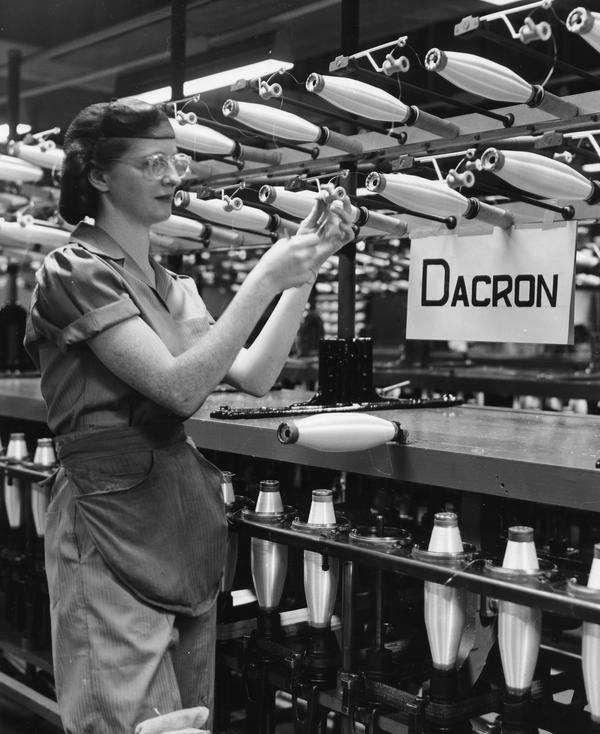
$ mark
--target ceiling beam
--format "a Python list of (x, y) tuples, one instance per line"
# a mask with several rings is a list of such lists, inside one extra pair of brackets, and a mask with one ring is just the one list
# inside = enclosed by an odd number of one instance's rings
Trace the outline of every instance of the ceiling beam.
[[(317, 0), (290, 11), (284, 11), (268, 18), (212, 37), (202, 35), (187, 40), (187, 55), (192, 56), (244, 40), (259, 32), (264, 34), (266, 22), (269, 26), (275, 26), (301, 16), (319, 12), (328, 7), (338, 5), (342, 0)], [(46, 62), (63, 57), (82, 49), (88, 50), (90, 46), (108, 41), (148, 25), (169, 20), (171, 10), (167, 8), (147, 14), (43, 51), (34, 52), (23, 58), (23, 67), (27, 69), (27, 64)], [(21, 90), (21, 99), (30, 99), (71, 87), (89, 87), (93, 85), (93, 90), (98, 91), (97, 81), (101, 79), (111, 78), (120, 73), (146, 67), (163, 61), (168, 63), (170, 56), (169, 51), (165, 50), (111, 66), (72, 75), (68, 75), (55, 81)], [(196, 0), (188, 5), (188, 19), (191, 11), (197, 11), (207, 4), (210, 0)], [(3, 95), (0, 99), (0, 108), (5, 107), (7, 103), (7, 97)], [(112, 85), (105, 85), (102, 90), (109, 95), (112, 90)], [(4, 65), (0, 65), (0, 76), (7, 71)]]

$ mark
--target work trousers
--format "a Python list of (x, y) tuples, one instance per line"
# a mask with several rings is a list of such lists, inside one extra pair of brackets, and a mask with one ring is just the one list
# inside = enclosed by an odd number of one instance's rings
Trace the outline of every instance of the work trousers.
[(206, 705), (212, 714), (216, 628), (216, 603), (198, 617), (169, 614), (140, 602), (114, 575), (103, 561), (92, 541), (80, 515), (68, 480), (61, 468), (54, 484), (52, 499), (48, 509), (46, 536), (46, 568), (50, 593), (53, 659), (59, 709), (66, 734), (132, 734), (137, 723), (151, 717), (191, 706)]

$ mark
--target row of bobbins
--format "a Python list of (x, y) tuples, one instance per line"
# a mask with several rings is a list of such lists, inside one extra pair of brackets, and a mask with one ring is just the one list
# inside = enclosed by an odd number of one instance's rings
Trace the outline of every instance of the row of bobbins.
[[(526, 730), (531, 720), (531, 691), (542, 635), (542, 612), (540, 608), (498, 599), (497, 603), (498, 621), (497, 637), (505, 685), (502, 714), (505, 729)], [(430, 699), (443, 703), (455, 701), (458, 695), (458, 662), (460, 645), (468, 620), (467, 590), (459, 585), (424, 581), (424, 620), (433, 666), (429, 688)], [(331, 631), (331, 626), (340, 574), (340, 559), (304, 549), (304, 588), (307, 602), (309, 630), (306, 653), (306, 663), (315, 682), (338, 662), (339, 652)], [(251, 543), (251, 571), (258, 604), (257, 632), (264, 638), (274, 639), (280, 631), (278, 608), (287, 571), (288, 546), (253, 536)], [(245, 519), (258, 523), (277, 524), (294, 516), (290, 527), (300, 533), (314, 534), (350, 528), (344, 518), (336, 518), (332, 490), (313, 490), (310, 509), (306, 522), (295, 516), (294, 510), (283, 505), (277, 480), (261, 481), (256, 507), (241, 509)], [(489, 576), (511, 582), (527, 584), (549, 577), (552, 564), (538, 558), (531, 527), (511, 526), (501, 564), (486, 561), (484, 570)], [(427, 548), (412, 547), (412, 556), (417, 559), (458, 569), (464, 568), (473, 558), (474, 550), (462, 542), (457, 515), (451, 511), (434, 515), (434, 524)], [(600, 625), (584, 621), (581, 646), (582, 670), (590, 715), (592, 731), (600, 730)], [(572, 579), (568, 583), (568, 593), (600, 602), (600, 543), (594, 547), (594, 556), (586, 587)], [(354, 528), (350, 538), (363, 543), (371, 538), (360, 537)]]
[(20, 432), (10, 433), (9, 441), (4, 456), (0, 455), (0, 459), (4, 460), (7, 469), (4, 473), (3, 499), (8, 523), (12, 529), (23, 527), (25, 517), (27, 498), (29, 493), (29, 502), (36, 532), (39, 538), (45, 535), (46, 522), (46, 512), (49, 500), (47, 490), (39, 482), (30, 480), (18, 475), (19, 467), (42, 473), (50, 473), (56, 466), (56, 457), (52, 438), (38, 438), (32, 461), (28, 450), (25, 434)]

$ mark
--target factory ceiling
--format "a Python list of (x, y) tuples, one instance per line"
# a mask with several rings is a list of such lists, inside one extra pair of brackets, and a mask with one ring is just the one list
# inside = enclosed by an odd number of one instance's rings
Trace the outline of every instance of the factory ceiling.
[[(171, 3), (158, 0), (1, 0), (0, 7), (0, 123), (9, 121), (9, 54), (20, 56), (18, 119), (31, 125), (34, 131), (56, 126), (63, 128), (83, 105), (167, 85), (171, 82)], [(343, 0), (187, 0), (186, 7), (185, 73), (188, 79), (269, 57), (295, 62), (294, 77), (301, 83), (312, 70), (327, 73), (329, 63), (343, 50), (342, 27)], [(406, 52), (412, 64), (408, 79), (425, 89), (434, 82), (419, 68), (419, 61), (432, 46), (483, 53), (500, 62), (510, 61), (516, 72), (526, 74), (534, 82), (541, 82), (552, 67), (552, 47), (547, 43), (534, 44), (549, 56), (537, 62), (498, 46), (492, 55), (481, 39), (454, 38), (454, 25), (467, 15), (481, 16), (498, 10), (481, 0), (346, 0), (346, 8), (359, 5), (358, 50), (407, 35), (410, 48)], [(584, 63), (587, 69), (597, 70), (596, 53), (571, 34), (560, 40), (559, 56)], [(542, 10), (536, 20), (564, 18), (577, 3), (566, 0), (556, 0), (550, 10)], [(569, 92), (577, 80), (563, 70), (551, 78), (559, 93)], [(228, 90), (203, 97), (216, 115), (220, 107), (220, 95), (230, 96)], [(301, 85), (289, 78), (289, 99), (303, 95)], [(434, 105), (425, 92), (418, 101), (421, 106)], [(599, 0), (585, 5), (593, 11)]]

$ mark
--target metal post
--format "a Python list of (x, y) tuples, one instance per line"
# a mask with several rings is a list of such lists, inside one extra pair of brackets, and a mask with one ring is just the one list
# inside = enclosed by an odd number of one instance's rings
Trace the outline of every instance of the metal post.
[[(182, 98), (186, 72), (186, 10), (187, 0), (171, 0), (170, 58), (171, 72), (171, 100), (178, 100)], [(168, 255), (166, 259), (167, 267), (176, 272), (181, 273), (181, 255)]]
[(354, 621), (354, 561), (344, 561), (343, 565), (342, 588), (342, 658), (341, 669), (348, 672), (352, 671), (353, 665)]
[[(355, 294), (356, 274), (355, 270), (356, 254), (356, 242), (350, 242), (339, 252), (338, 261), (338, 339), (352, 339), (355, 335)], [(347, 55), (355, 52), (358, 48), (359, 26), (359, 0), (342, 0), (341, 13), (341, 53)], [(355, 194), (356, 184), (354, 175), (356, 168), (352, 168), (345, 187), (349, 195)]]
[(185, 81), (186, 65), (186, 10), (187, 0), (171, 0), (171, 39), (170, 50), (172, 99), (177, 100), (183, 98), (183, 86)]
[(20, 113), (20, 68), (22, 59), (22, 55), (20, 49), (8, 49), (8, 110), (9, 140), (16, 139)]

